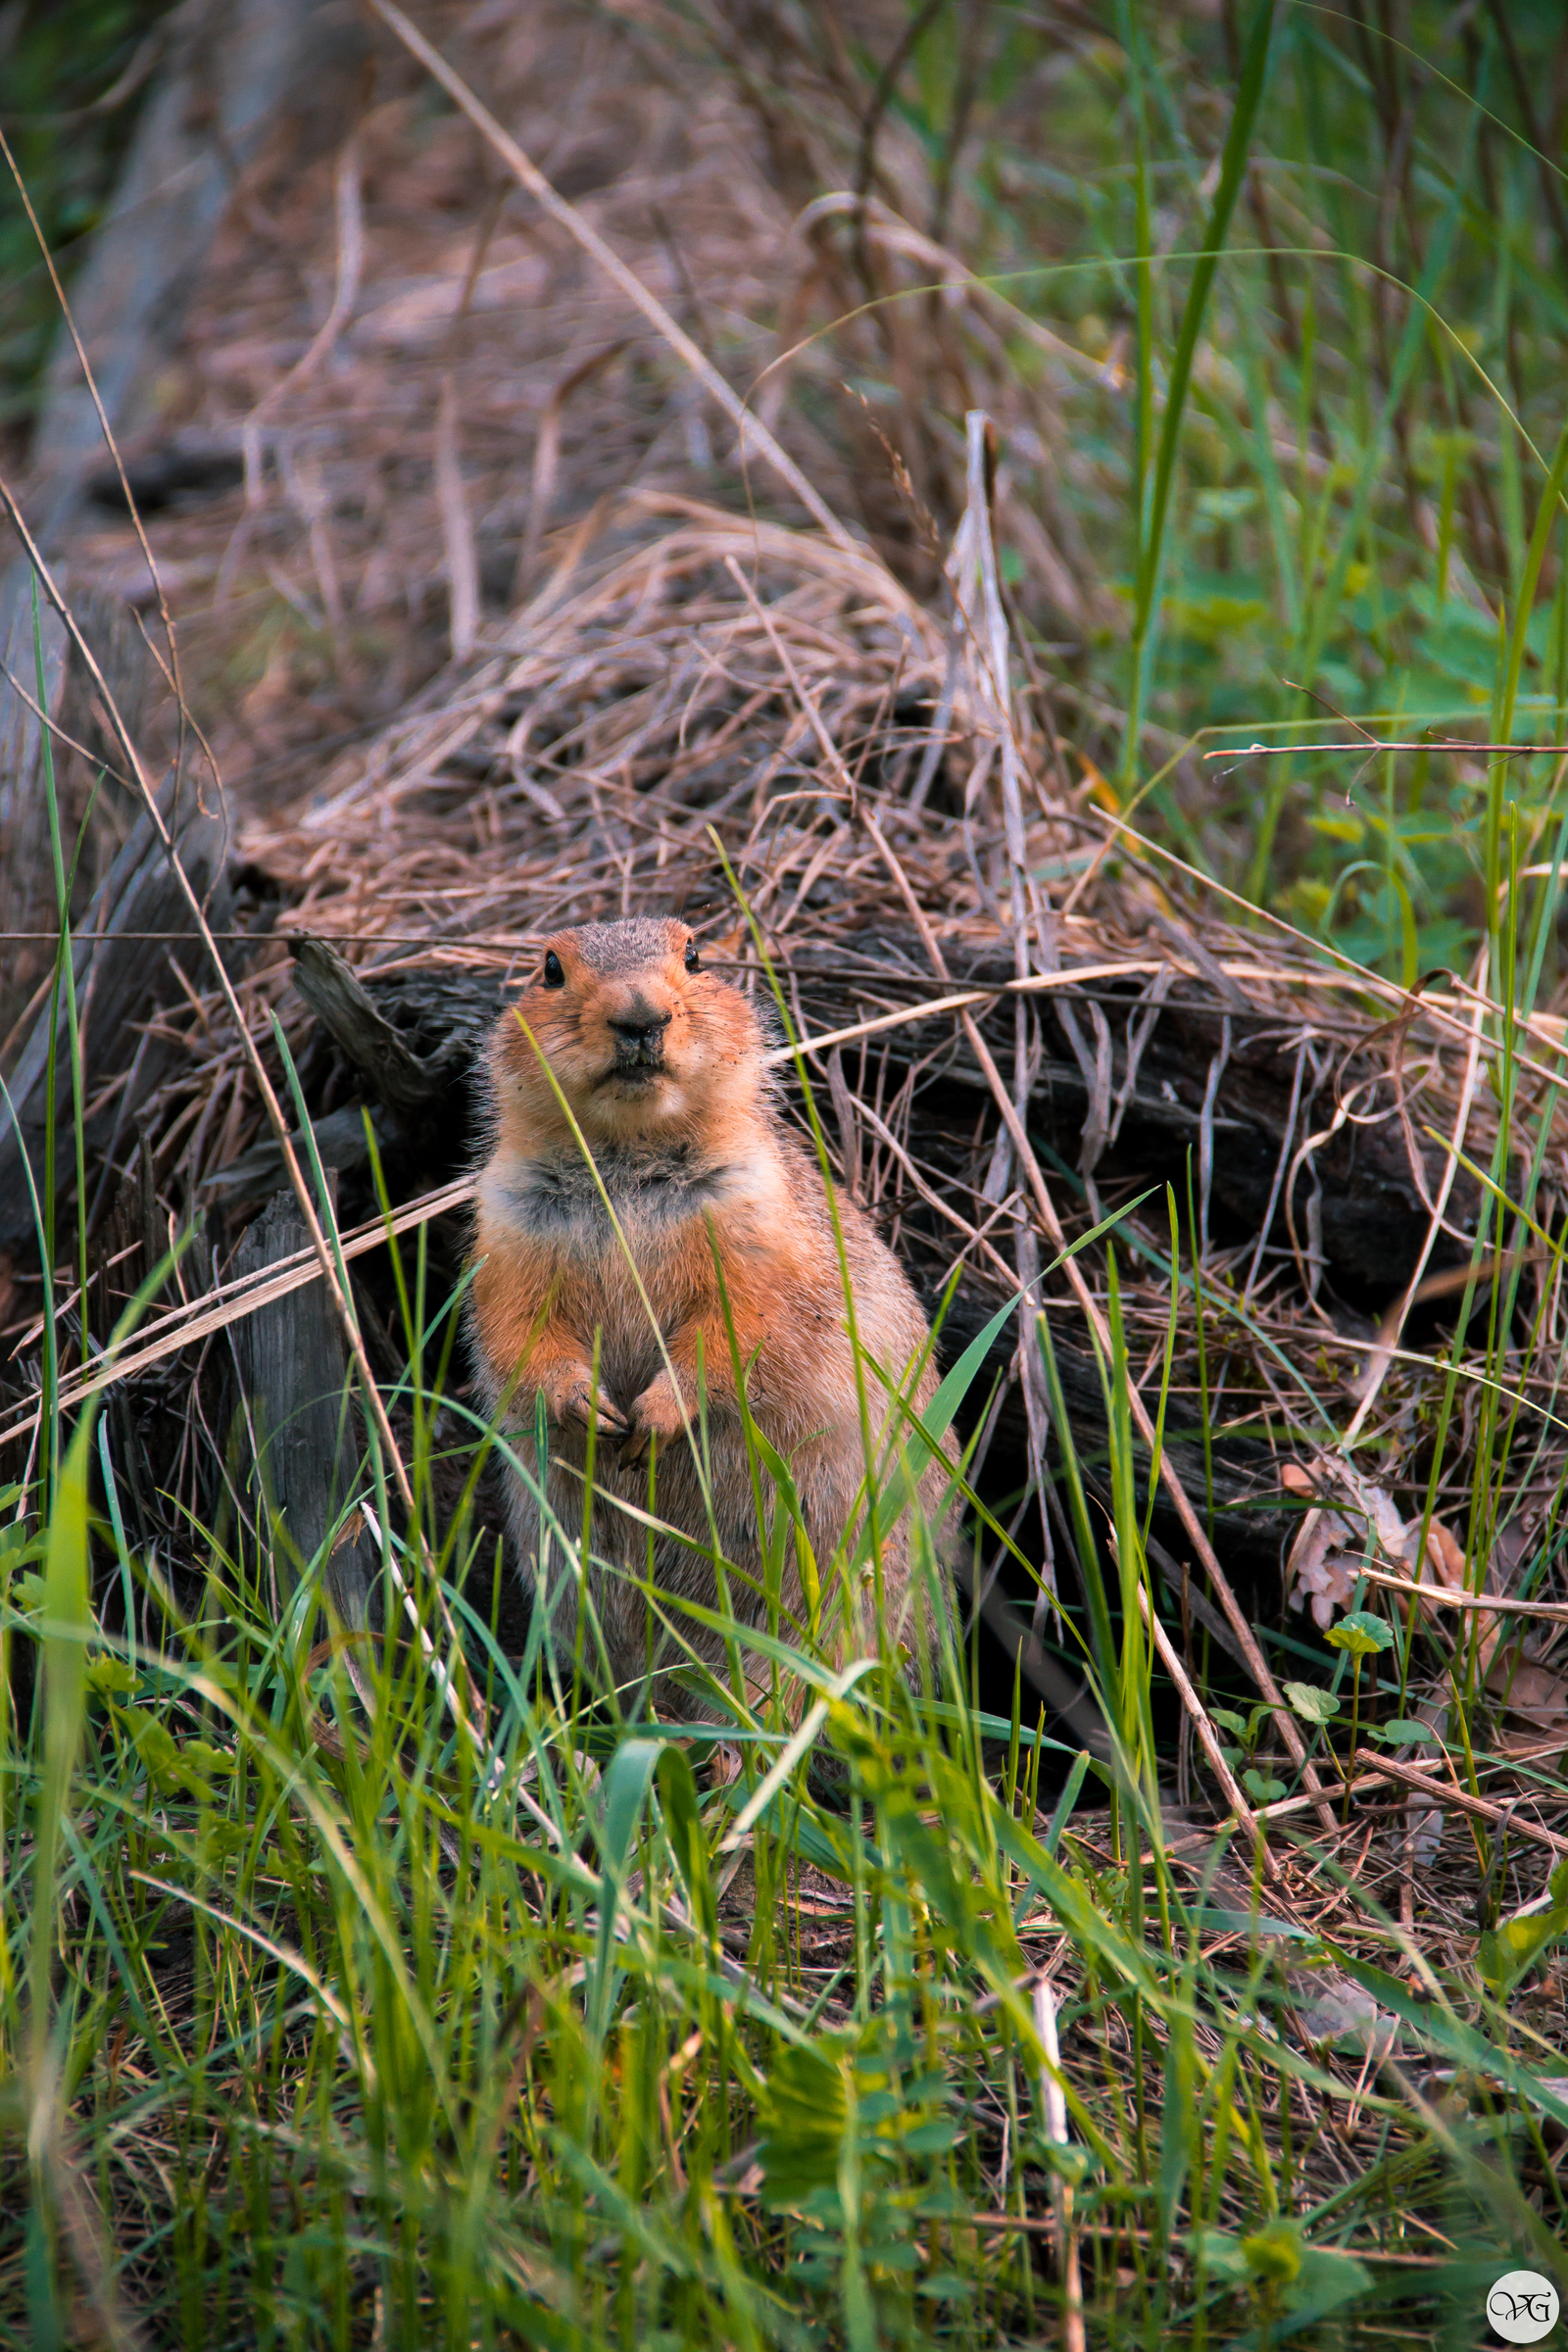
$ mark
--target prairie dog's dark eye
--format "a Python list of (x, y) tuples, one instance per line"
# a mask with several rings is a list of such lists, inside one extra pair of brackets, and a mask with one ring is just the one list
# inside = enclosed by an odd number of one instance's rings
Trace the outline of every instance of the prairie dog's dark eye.
[(543, 976), (545, 986), (552, 988), (562, 988), (564, 984), (564, 972), (559, 957), (554, 951), (548, 951), (544, 959)]
[(698, 973), (701, 969), (699, 951), (695, 940), (690, 940), (687, 945), (684, 957), (684, 969), (690, 973)]

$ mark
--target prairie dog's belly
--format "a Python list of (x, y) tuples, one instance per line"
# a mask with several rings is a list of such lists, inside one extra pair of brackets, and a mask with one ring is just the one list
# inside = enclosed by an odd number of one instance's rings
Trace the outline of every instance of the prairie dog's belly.
[(733, 1171), (605, 1166), (599, 1164), (615, 1220), (586, 1164), (526, 1163), (510, 1168), (492, 1163), (479, 1188), (482, 1217), (495, 1245), (527, 1252), (531, 1289), (552, 1299), (555, 1315), (578, 1335), (590, 1359), (595, 1332), (600, 1335), (600, 1377), (605, 1396), (623, 1410), (650, 1385), (664, 1364), (659, 1335), (666, 1342), (691, 1309), (695, 1294), (711, 1287), (711, 1248), (704, 1212), (723, 1205)]
[[(579, 1156), (539, 1160), (497, 1154), (480, 1183), (481, 1235), (492, 1267), (480, 1273), (479, 1320), (485, 1322), (484, 1291), (505, 1284), (508, 1259), (527, 1265), (526, 1296), (575, 1338), (588, 1361), (598, 1332), (601, 1390), (624, 1413), (664, 1369), (664, 1350), (695, 1319), (703, 1322), (710, 1353), (710, 1409), (734, 1390), (726, 1325), (733, 1324), (745, 1360), (751, 1404), (775, 1442), (790, 1445), (858, 1415), (836, 1262), (827, 1281), (819, 1264), (825, 1239), (803, 1221), (786, 1167), (764, 1149), (720, 1161), (676, 1153), (601, 1152), (594, 1169)], [(527, 1345), (527, 1324), (514, 1316), (506, 1339), (520, 1348)], [(715, 1243), (728, 1314), (721, 1303)], [(726, 1360), (711, 1363), (715, 1345)]]

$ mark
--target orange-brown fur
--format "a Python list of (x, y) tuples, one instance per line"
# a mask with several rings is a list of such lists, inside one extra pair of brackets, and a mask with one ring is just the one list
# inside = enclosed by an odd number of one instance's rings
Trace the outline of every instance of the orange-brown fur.
[[(760, 1021), (742, 993), (687, 962), (696, 953), (683, 923), (646, 920), (561, 932), (520, 1003), (498, 1022), (491, 1053), (496, 1146), (481, 1178), (469, 1333), (490, 1411), (511, 1394), (504, 1419), (531, 1471), (538, 1399), (548, 1417), (547, 1499), (566, 1542), (551, 1535), (531, 1487), (514, 1476), (510, 1508), (524, 1576), (548, 1589), (557, 1653), (571, 1654), (589, 1415), (597, 1419), (589, 1585), (617, 1687), (633, 1692), (648, 1671), (647, 1528), (614, 1505), (647, 1509), (649, 1442), (658, 1439), (656, 1514), (694, 1543), (663, 1535), (655, 1543), (654, 1583), (681, 1641), (727, 1680), (725, 1641), (682, 1614), (681, 1599), (718, 1606), (709, 1511), (686, 1433), (698, 1427), (700, 1353), (712, 1510), (737, 1617), (765, 1624), (760, 1539), (726, 1305), (755, 1424), (791, 1464), (823, 1586), (865, 1479), (865, 1457), (841, 1267), (816, 1160), (784, 1123), (769, 1089)], [(928, 1345), (928, 1325), (902, 1270), (858, 1207), (839, 1192), (837, 1205), (861, 1348), (902, 1387)], [(883, 1547), (883, 1611), (918, 1668), (923, 1634), (908, 1600), (907, 1517)], [(699, 1711), (667, 1669), (684, 1661), (681, 1642), (662, 1641), (656, 1616), (654, 1701), (662, 1714)], [(848, 1655), (874, 1646), (866, 1572), (837, 1644)], [(781, 1592), (784, 1636), (804, 1619), (801, 1578), (791, 1554)], [(665, 1348), (604, 1208), (598, 1181), (607, 1189)], [(875, 1434), (888, 1411), (887, 1391), (867, 1366), (864, 1381)], [(913, 1394), (923, 1407), (937, 1384), (928, 1361)], [(928, 1502), (941, 1499), (940, 1467), (924, 1482)], [(582, 1132), (580, 1144), (551, 1083), (552, 1074)]]

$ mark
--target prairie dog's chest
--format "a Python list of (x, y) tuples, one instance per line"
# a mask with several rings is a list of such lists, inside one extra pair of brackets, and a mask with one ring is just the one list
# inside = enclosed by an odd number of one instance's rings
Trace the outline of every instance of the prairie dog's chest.
[(564, 1272), (601, 1274), (613, 1282), (624, 1265), (621, 1235), (642, 1271), (650, 1271), (699, 1246), (707, 1257), (705, 1214), (744, 1202), (746, 1188), (741, 1170), (678, 1153), (654, 1154), (607, 1152), (591, 1167), (581, 1158), (493, 1163), (484, 1180), (485, 1206), (491, 1215)]

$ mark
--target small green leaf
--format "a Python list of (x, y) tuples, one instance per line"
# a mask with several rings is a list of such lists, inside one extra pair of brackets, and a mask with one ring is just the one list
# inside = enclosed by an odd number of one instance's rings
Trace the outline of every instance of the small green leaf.
[(1284, 2286), (1295, 2280), (1300, 2272), (1302, 2251), (1299, 2235), (1294, 2227), (1282, 2219), (1275, 2219), (1262, 2230), (1243, 2238), (1242, 2250), (1250, 2272), (1261, 2282)]
[(194, 1786), (214, 1776), (222, 1777), (231, 1774), (235, 1768), (235, 1759), (232, 1754), (205, 1740), (199, 1738), (182, 1741), (179, 1749), (180, 1767), (187, 1784)]
[(1073, 2188), (1081, 2188), (1089, 2179), (1094, 2160), (1091, 2150), (1082, 2146), (1047, 2140), (1036, 2140), (1032, 2150), (1032, 2160)]
[(1556, 1864), (1548, 1880), (1546, 1907), (1503, 1922), (1495, 1930), (1483, 1933), (1478, 1949), (1478, 1963), (1484, 1980), (1497, 2000), (1506, 1999), (1516, 1984), (1549, 1945), (1568, 1933), (1568, 1858)]
[(1247, 1726), (1243, 1717), (1231, 1709), (1219, 1707), (1210, 1707), (1209, 1714), (1213, 1723), (1241, 1738), (1246, 1736)]
[(1415, 1719), (1396, 1718), (1378, 1727), (1368, 1727), (1372, 1737), (1390, 1745), (1405, 1745), (1431, 1740), (1434, 1737), (1432, 1727)]
[(120, 1718), (126, 1724), (152, 1788), (167, 1797), (189, 1793), (201, 1801), (211, 1797), (210, 1779), (231, 1774), (236, 1766), (233, 1755), (199, 1737), (176, 1740), (159, 1717), (140, 1709)]
[(1337, 1696), (1319, 1687), (1293, 1681), (1282, 1685), (1284, 1694), (1295, 1713), (1308, 1723), (1325, 1724), (1340, 1712), (1341, 1702)]
[(1303, 2318), (1320, 2316), (1370, 2290), (1374, 2282), (1368, 2269), (1352, 2256), (1333, 2249), (1302, 2246), (1299, 2271), (1284, 2296), (1287, 2310), (1293, 2315), (1292, 2327), (1298, 2328)]
[(132, 1727), (132, 1737), (149, 1780), (161, 1792), (172, 1793), (182, 1786), (179, 1749), (165, 1725), (157, 1717), (144, 1714), (138, 1716)]
[(88, 1658), (85, 1676), (87, 1689), (100, 1695), (125, 1696), (135, 1690), (139, 1679), (125, 1660), (105, 1654)]
[(1257, 2288), (1279, 2294), (1285, 2311), (1292, 2315), (1293, 2330), (1306, 2318), (1315, 2317), (1370, 2290), (1373, 2282), (1368, 2270), (1353, 2257), (1306, 2243), (1296, 2225), (1279, 2216), (1262, 2230), (1240, 2240), (1216, 2230), (1195, 2233), (1195, 2246), (1200, 2238), (1206, 2266), (1212, 2275), (1240, 2281), (1244, 2276)]
[(954, 2125), (948, 2120), (939, 2118), (906, 2131), (900, 2134), (900, 2143), (905, 2153), (919, 2155), (944, 2155), (955, 2145), (957, 2135)]
[(1345, 1650), (1357, 1657), (1384, 1652), (1392, 1646), (1395, 1639), (1393, 1629), (1385, 1620), (1365, 1611), (1352, 1611), (1326, 1632), (1324, 1639), (1330, 1646)]
[(1192, 2243), (1194, 2254), (1201, 2254), (1203, 2265), (1210, 2273), (1239, 2283), (1247, 2275), (1247, 2262), (1240, 2243), (1232, 2233), (1204, 2228), (1193, 2232)]
[(217, 1815), (209, 1818), (203, 1830), (204, 1850), (211, 1861), (223, 1861), (244, 1852), (251, 1844), (255, 1833), (251, 1823)]
[(42, 1556), (42, 1538), (36, 1535), (29, 1536), (28, 1524), (24, 1518), (15, 1518), (0, 1526), (0, 1563), (9, 1560), (19, 1565), (28, 1556)]
[(780, 2048), (768, 2077), (762, 2107), (763, 2135), (759, 2153), (764, 2176), (764, 2203), (778, 2206), (799, 2205), (812, 2188), (836, 2186), (841, 2142), (846, 2129), (847, 2107), (844, 2078), (828, 2044)]
[(1250, 1768), (1243, 1775), (1243, 1786), (1257, 1803), (1272, 1803), (1284, 1798), (1287, 1792), (1285, 1784), (1277, 1779), (1266, 1776), (1255, 1768)]

